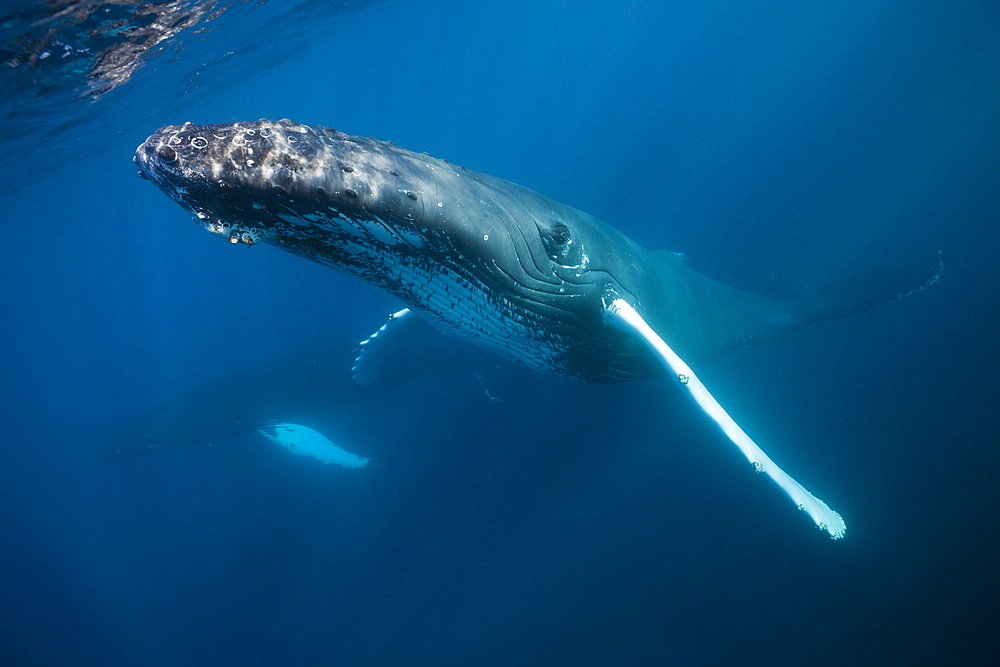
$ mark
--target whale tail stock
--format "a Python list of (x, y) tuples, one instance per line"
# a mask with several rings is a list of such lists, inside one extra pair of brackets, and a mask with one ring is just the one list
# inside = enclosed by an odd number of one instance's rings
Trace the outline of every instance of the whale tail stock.
[(943, 272), (943, 258), (940, 250), (933, 257), (915, 263), (872, 270), (808, 291), (804, 296), (792, 303), (794, 321), (798, 324), (807, 324), (825, 321), (868, 310), (875, 307), (919, 292), (935, 283)]

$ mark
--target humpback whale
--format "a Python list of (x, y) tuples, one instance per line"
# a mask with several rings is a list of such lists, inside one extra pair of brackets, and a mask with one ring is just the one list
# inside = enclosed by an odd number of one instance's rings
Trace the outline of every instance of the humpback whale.
[(689, 268), (679, 255), (650, 251), (592, 216), (513, 183), (372, 138), (354, 136), (328, 128), (264, 119), (254, 122), (163, 127), (138, 146), (134, 158), (140, 173), (187, 210), (204, 229), (234, 244), (268, 243), (297, 255), (355, 275), (388, 291), (438, 330), (490, 349), (536, 370), (600, 383), (666, 376), (703, 411), (740, 450), (757, 471), (764, 473), (821, 529), (837, 540), (847, 529), (842, 517), (777, 466), (726, 412), (691, 369), (717, 352), (789, 334), (799, 326), (859, 312), (933, 284), (941, 270), (940, 256), (906, 267), (873, 271), (783, 302), (723, 285)]
[(160, 450), (232, 442), (248, 443), (258, 438), (257, 434), (275, 424), (301, 421), (314, 424), (331, 425), (370, 413), (394, 393), (417, 380), (440, 375), (449, 383), (482, 389), (482, 400), (498, 401), (492, 392), (500, 374), (511, 370), (501, 358), (473, 345), (455, 345), (427, 325), (417, 326), (416, 316), (397, 313), (377, 332), (356, 346), (357, 338), (345, 331), (337, 332), (323, 344), (233, 372), (186, 389), (164, 401), (149, 406), (144, 413), (124, 422), (118, 437), (113, 438), (100, 459), (112, 463)]

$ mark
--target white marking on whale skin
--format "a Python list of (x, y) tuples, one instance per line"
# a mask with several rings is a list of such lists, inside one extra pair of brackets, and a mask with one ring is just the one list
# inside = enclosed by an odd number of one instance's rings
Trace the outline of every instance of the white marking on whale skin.
[(310, 457), (327, 464), (333, 463), (351, 468), (360, 468), (366, 466), (369, 462), (368, 458), (360, 457), (337, 446), (324, 436), (313, 429), (302, 425), (289, 423), (276, 423), (257, 430), (260, 434), (294, 454)]
[(605, 317), (609, 324), (641, 339), (672, 375), (679, 385), (708, 417), (714, 421), (723, 432), (749, 460), (757, 472), (764, 472), (788, 495), (798, 508), (805, 511), (820, 529), (826, 531), (834, 539), (842, 539), (846, 532), (846, 524), (840, 515), (811, 493), (774, 463), (732, 418), (711, 394), (691, 369), (644, 320), (634, 308), (621, 298), (616, 298), (604, 308)]

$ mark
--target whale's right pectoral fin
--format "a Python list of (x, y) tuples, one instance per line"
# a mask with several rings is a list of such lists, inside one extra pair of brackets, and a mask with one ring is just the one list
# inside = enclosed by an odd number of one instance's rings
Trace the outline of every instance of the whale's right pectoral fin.
[(805, 511), (821, 530), (826, 531), (834, 539), (844, 538), (846, 525), (842, 517), (777, 466), (739, 426), (711, 394), (689, 367), (644, 320), (635, 309), (617, 295), (612, 295), (605, 301), (604, 316), (609, 324), (641, 339), (667, 370), (679, 387), (685, 391), (707, 416), (713, 420), (725, 434), (742, 452), (758, 472), (766, 473), (792, 500), (798, 508)]

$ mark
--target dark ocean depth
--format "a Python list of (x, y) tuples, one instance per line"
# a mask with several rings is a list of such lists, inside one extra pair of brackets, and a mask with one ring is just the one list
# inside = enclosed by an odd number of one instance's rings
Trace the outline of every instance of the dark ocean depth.
[[(0, 232), (0, 664), (13, 666), (348, 665), (1000, 665), (998, 435), (1000, 278), (1000, 7), (993, 1), (699, 2), (311, 2), (274, 0), (263, 3), (170, 3), (173, 13), (125, 3), (0, 2)], [(942, 252), (947, 268), (931, 289), (866, 313), (801, 329), (795, 336), (722, 354), (697, 369), (707, 386), (777, 462), (845, 516), (848, 535), (835, 542), (815, 527), (666, 381), (589, 385), (499, 363), (436, 364), (422, 353), (398, 363), (383, 384), (358, 389), (349, 376), (357, 346), (403, 304), (368, 284), (269, 247), (236, 247), (212, 237), (134, 169), (134, 148), (161, 125), (285, 118), (382, 139), (524, 185), (602, 219), (648, 247), (685, 253), (692, 268), (747, 291), (772, 293)], [(371, 463), (355, 470), (292, 455), (232, 419), (266, 410), (310, 426)], [(153, 418), (173, 445), (115, 456)]]

